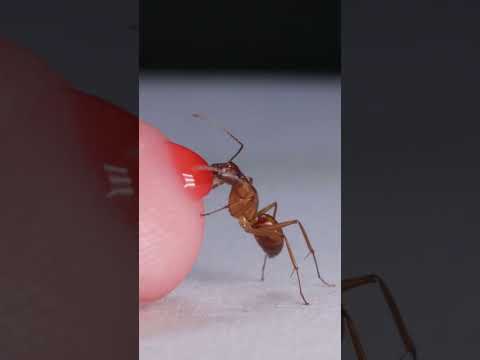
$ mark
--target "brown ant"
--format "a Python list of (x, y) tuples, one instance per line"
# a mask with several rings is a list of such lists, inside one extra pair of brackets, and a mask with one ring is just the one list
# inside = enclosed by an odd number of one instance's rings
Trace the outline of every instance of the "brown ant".
[[(214, 164), (202, 169), (214, 172), (212, 189), (227, 183), (231, 188), (228, 204), (220, 208), (201, 215), (206, 216), (228, 208), (231, 215), (239, 221), (241, 227), (247, 232), (253, 234), (265, 254), (262, 270), (261, 280), (264, 281), (264, 274), (267, 258), (273, 258), (281, 252), (285, 242), (294, 270), (297, 276), (300, 294), (305, 304), (309, 305), (303, 294), (297, 264), (289, 242), (282, 230), (285, 227), (296, 224), (299, 226), (307, 245), (309, 252), (313, 257), (318, 277), (326, 286), (333, 286), (325, 281), (320, 275), (314, 250), (303, 226), (300, 221), (294, 220), (278, 223), (276, 218), (277, 206), (276, 201), (258, 211), (258, 194), (253, 184), (252, 178), (245, 176), (233, 161), (243, 149), (243, 143), (227, 130), (222, 129), (241, 146), (227, 162)], [(392, 315), (405, 347), (407, 351), (405, 355), (410, 354), (416, 359), (416, 348), (408, 332), (397, 305), (390, 290), (378, 275), (372, 274), (364, 276), (342, 280), (342, 294), (352, 289), (370, 284), (378, 284)], [(366, 360), (367, 358), (355, 325), (343, 303), (341, 307), (342, 335), (343, 340), (345, 325), (349, 332), (358, 360)], [(194, 117), (203, 118), (200, 114), (194, 114)], [(273, 208), (273, 215), (266, 214)]]
[[(238, 220), (241, 227), (248, 233), (252, 234), (265, 253), (262, 269), (261, 280), (264, 281), (264, 275), (267, 258), (272, 258), (280, 254), (285, 244), (293, 266), (292, 276), (295, 271), (297, 277), (300, 295), (306, 306), (309, 304), (305, 298), (302, 289), (298, 266), (290, 244), (282, 229), (292, 225), (298, 225), (301, 231), (309, 251), (307, 256), (312, 255), (315, 265), (318, 277), (326, 286), (335, 286), (328, 283), (321, 277), (315, 253), (305, 229), (300, 220), (294, 220), (278, 222), (276, 218), (277, 210), (277, 202), (274, 202), (259, 210), (258, 209), (259, 201), (258, 194), (253, 184), (252, 178), (245, 176), (237, 165), (233, 161), (241, 152), (244, 147), (243, 143), (228, 130), (224, 129), (222, 130), (241, 146), (236, 152), (227, 162), (212, 164), (207, 167), (202, 167), (203, 170), (208, 170), (214, 172), (214, 177), (212, 189), (225, 184), (230, 185), (231, 187), (228, 204), (218, 209), (200, 215), (207, 216), (228, 208), (230, 215)], [(206, 119), (198, 114), (193, 114), (194, 117)], [(273, 215), (266, 213), (273, 209)]]
[[(391, 292), (382, 278), (374, 274), (342, 280), (342, 299), (343, 297), (343, 293), (355, 288), (371, 284), (378, 284), (386, 302), (391, 312), (393, 318), (403, 342), (406, 352), (402, 359), (407, 355), (410, 354), (414, 360), (417, 359), (417, 352), (413, 341), (408, 332), (398, 306), (395, 301)], [(341, 326), (342, 340), (344, 337), (344, 331), (345, 325), (349, 332), (353, 346), (358, 360), (365, 360), (367, 359), (364, 348), (361, 343), (358, 331), (351, 317), (343, 304), (341, 305), (342, 320), (342, 328)]]

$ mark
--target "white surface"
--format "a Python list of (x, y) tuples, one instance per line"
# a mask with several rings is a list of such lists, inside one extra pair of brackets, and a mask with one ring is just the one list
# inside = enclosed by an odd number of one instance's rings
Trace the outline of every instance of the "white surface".
[[(302, 305), (295, 278), (289, 278), (291, 264), (286, 249), (277, 257), (267, 263), (265, 282), (259, 281), (263, 255), (254, 238), (243, 232), (236, 221), (225, 212), (212, 215), (207, 218), (205, 239), (200, 256), (191, 274), (182, 285), (164, 299), (140, 309), (140, 360), (243, 359), (311, 359), (340, 360), (340, 84), (338, 79), (306, 79), (263, 77), (214, 77), (179, 78), (170, 77), (142, 77), (140, 84), (140, 116), (156, 125), (174, 141), (196, 150), (211, 162), (220, 162), (235, 152), (236, 146), (218, 130), (190, 119), (192, 112), (204, 112), (245, 141), (246, 148), (236, 161), (246, 174), (253, 177), (260, 196), (261, 207), (275, 200), (279, 203), (278, 220), (301, 219), (317, 252), (320, 270), (324, 278), (336, 284), (335, 288), (325, 287), (316, 276), (312, 257), (303, 260), (307, 250), (299, 229), (292, 226), (285, 230), (300, 265), (304, 292), (311, 305)], [(224, 188), (209, 194), (205, 208), (210, 211), (226, 204), (228, 189)]]

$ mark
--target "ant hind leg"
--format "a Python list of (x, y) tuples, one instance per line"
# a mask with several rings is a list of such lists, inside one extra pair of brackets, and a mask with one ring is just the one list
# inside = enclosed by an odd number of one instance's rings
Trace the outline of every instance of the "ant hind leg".
[(302, 224), (299, 220), (290, 220), (292, 221), (287, 221), (279, 223), (275, 225), (270, 226), (271, 231), (272, 230), (285, 228), (285, 227), (297, 224), (299, 226), (308, 249), (309, 249), (309, 254), (307, 254), (307, 257), (311, 254), (314, 260), (316, 270), (318, 278), (327, 286), (329, 287), (333, 287), (336, 285), (331, 284), (324, 280), (319, 271), (318, 262), (315, 255), (315, 251), (312, 246), (308, 236), (305, 229)]
[(208, 212), (199, 214), (201, 215), (199, 216), (208, 216), (221, 211), (228, 208), (229, 206), (229, 204), (228, 204), (224, 206), (215, 210)]
[(297, 264), (291, 247), (289, 243), (287, 238), (285, 237), (284, 239), (291, 261), (297, 276), (298, 283), (300, 295), (305, 305), (309, 305), (309, 304), (305, 298), (305, 297), (302, 290), (301, 282)]

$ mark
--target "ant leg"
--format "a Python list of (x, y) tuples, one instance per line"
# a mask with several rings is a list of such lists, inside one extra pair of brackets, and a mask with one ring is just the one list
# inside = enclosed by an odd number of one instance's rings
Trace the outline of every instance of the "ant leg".
[(391, 292), (386, 285), (382, 278), (375, 274), (371, 274), (365, 276), (342, 280), (342, 292), (358, 287), (369, 284), (378, 284), (382, 292), (386, 302), (390, 310), (405, 347), (407, 353), (412, 355), (413, 359), (417, 359), (415, 346), (408, 332), (405, 324), (399, 310), (398, 306), (395, 301)]
[(270, 226), (269, 228), (273, 230), (276, 229), (280, 229), (291, 225), (295, 225), (295, 224), (299, 225), (301, 231), (307, 246), (309, 250), (309, 254), (312, 254), (314, 261), (317, 273), (318, 278), (327, 286), (332, 287), (336, 286), (334, 285), (329, 283), (324, 280), (320, 274), (317, 260), (315, 255), (315, 251), (312, 246), (308, 236), (302, 224), (299, 220), (293, 220), (291, 221), (287, 221), (279, 223), (275, 225)]
[(267, 259), (267, 255), (265, 255), (263, 264), (262, 268), (261, 281), (264, 281), (264, 276), (265, 270)]
[(250, 201), (255, 198), (254, 197), (250, 197), (247, 199), (242, 201), (238, 201), (233, 203), (230, 203), (218, 209), (211, 211), (210, 212), (201, 214), (201, 216), (205, 216), (213, 214), (228, 208), (230, 209), (234, 209), (236, 205), (241, 205), (243, 201)]
[(262, 215), (266, 213), (266, 212), (272, 208), (273, 208), (273, 217), (276, 218), (277, 216), (277, 202), (275, 201), (269, 205), (266, 206), (262, 209), (257, 212), (257, 215)]
[(301, 296), (305, 304), (305, 305), (309, 305), (303, 294), (300, 277), (298, 270), (298, 266), (295, 259), (293, 252), (289, 243), (286, 237), (284, 237), (285, 245), (286, 243), (287, 248), (291, 261), (296, 273), (298, 282), (299, 290)]
[(225, 209), (229, 207), (228, 203), (227, 205), (224, 206), (218, 209), (211, 211), (207, 213), (203, 213), (199, 215), (203, 216), (206, 216), (216, 213)]
[(342, 315), (342, 323), (344, 320), (349, 331), (353, 346), (358, 360), (366, 360), (366, 355), (360, 340), (359, 334), (353, 321), (349, 314), (343, 306), (341, 311)]
[(211, 186), (211, 190), (212, 190), (224, 184), (214, 184)]

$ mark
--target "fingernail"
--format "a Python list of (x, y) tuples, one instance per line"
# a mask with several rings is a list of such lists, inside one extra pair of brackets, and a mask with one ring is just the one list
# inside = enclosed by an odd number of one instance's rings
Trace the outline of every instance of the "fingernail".
[(208, 166), (208, 163), (197, 153), (181, 145), (169, 141), (167, 144), (180, 181), (185, 190), (190, 196), (196, 200), (199, 200), (208, 194), (211, 189), (213, 180), (213, 176), (211, 171), (206, 171), (202, 169)]

